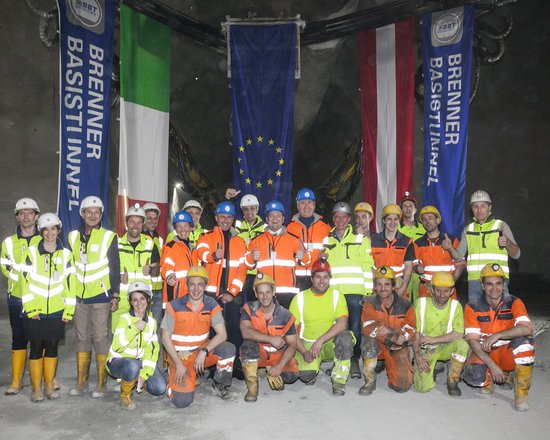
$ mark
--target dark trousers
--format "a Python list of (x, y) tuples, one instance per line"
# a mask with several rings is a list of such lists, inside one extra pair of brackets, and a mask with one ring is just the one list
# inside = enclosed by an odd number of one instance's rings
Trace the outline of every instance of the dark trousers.
[(12, 350), (26, 350), (27, 346), (27, 341), (25, 335), (23, 324), (23, 318), (21, 317), (22, 309), (22, 302), (10, 301), (8, 305), (10, 324), (12, 332)]
[(352, 332), (355, 337), (356, 342), (354, 348), (353, 353), (353, 357), (360, 358), (361, 354), (361, 334), (362, 326), (361, 319), (362, 307), (362, 303), (363, 295), (357, 294), (346, 294), (345, 297), (347, 303), (348, 309), (348, 329)]

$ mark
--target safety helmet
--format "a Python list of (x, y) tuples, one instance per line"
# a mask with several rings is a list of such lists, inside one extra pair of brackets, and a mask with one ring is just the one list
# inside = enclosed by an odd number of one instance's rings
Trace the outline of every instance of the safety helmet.
[(436, 272), (432, 277), (431, 282), (432, 286), (437, 287), (446, 287), (451, 288), (455, 285), (453, 277), (451, 273), (447, 272)]
[(175, 224), (181, 222), (186, 222), (190, 224), (191, 228), (195, 226), (194, 225), (191, 215), (187, 212), (183, 210), (178, 212), (173, 216), (172, 222), (172, 226), (173, 226), (177, 225)]
[(347, 214), (351, 216), (352, 214), (351, 208), (350, 206), (347, 202), (343, 201), (338, 201), (334, 206), (332, 210), (332, 213), (343, 213)]
[(480, 278), (481, 282), (485, 277), (500, 277), (505, 278), (505, 273), (502, 267), (497, 263), (490, 263), (485, 265), (482, 269), (480, 273)]
[(327, 260), (322, 259), (318, 259), (312, 264), (311, 269), (311, 275), (313, 275), (318, 272), (328, 272), (330, 276), (332, 274), (330, 265)]
[(285, 211), (284, 206), (280, 201), (276, 200), (271, 200), (266, 204), (265, 209), (265, 215), (273, 211), (278, 211), (284, 214)]
[(137, 216), (141, 217), (145, 222), (146, 218), (146, 213), (144, 209), (138, 204), (140, 203), (137, 203), (130, 207), (129, 207), (127, 211), (125, 217), (126, 222), (130, 216)]
[(151, 287), (146, 283), (142, 281), (134, 281), (129, 285), (128, 290), (128, 300), (131, 301), (131, 297), (133, 293), (138, 292), (143, 293), (149, 303), (152, 299), (152, 296)]
[(187, 276), (187, 278), (194, 277), (201, 277), (205, 279), (207, 283), (208, 281), (208, 273), (206, 269), (202, 266), (193, 266), (188, 269)]
[(202, 214), (203, 209), (199, 202), (195, 200), (188, 200), (184, 205), (182, 209), (185, 211), (190, 208), (198, 208), (201, 212)]
[(252, 194), (246, 194), (241, 198), (240, 205), (241, 208), (247, 206), (259, 206), (259, 202), (256, 196)]
[(100, 208), (102, 214), (104, 210), (104, 206), (102, 201), (99, 197), (95, 196), (86, 196), (82, 201), (80, 207), (80, 214), (83, 218), (83, 214), (86, 209), (95, 207)]
[(403, 196), (399, 203), (400, 208), (405, 201), (410, 201), (414, 203), (415, 207), (417, 206), (417, 201), (415, 197), (411, 195), (409, 191), (406, 191)]
[(314, 192), (311, 189), (307, 188), (301, 188), (297, 193), (296, 197), (296, 201), (300, 201), (309, 200), (315, 201), (316, 200)]
[(372, 207), (369, 203), (365, 202), (359, 202), (355, 207), (354, 211), (356, 212), (359, 211), (364, 211), (370, 214), (372, 218), (373, 215), (374, 216), (373, 208)]
[(36, 213), (40, 213), (40, 211), (36, 201), (30, 198), (22, 198), (22, 199), (17, 200), (14, 211), (16, 215), (17, 214), (19, 210), (26, 209), (31, 209), (35, 211)]
[(156, 211), (159, 216), (161, 213), (161, 211), (158, 205), (152, 202), (147, 202), (142, 207), (145, 212), (152, 211)]
[(234, 204), (228, 201), (225, 201), (220, 203), (216, 206), (215, 213), (216, 215), (223, 214), (234, 216), (235, 216), (235, 209)]
[(49, 213), (45, 213), (40, 216), (37, 223), (38, 228), (39, 232), (48, 227), (55, 226), (59, 226), (61, 229), (62, 223), (58, 216), (54, 213), (47, 212)]
[(257, 285), (262, 284), (269, 284), (273, 286), (275, 286), (275, 282), (273, 278), (269, 274), (265, 274), (260, 272), (258, 272), (253, 282), (253, 289), (255, 290)]
[(385, 206), (384, 207), (382, 211), (381, 218), (383, 219), (387, 216), (393, 214), (397, 215), (400, 217), (402, 214), (401, 208), (396, 204), (389, 204)]
[(421, 208), (419, 215), (420, 219), (422, 219), (422, 216), (430, 213), (441, 219), (441, 215), (438, 209), (434, 206), (430, 205), (427, 205)]
[(476, 202), (485, 202), (489, 204), (492, 204), (491, 199), (489, 195), (486, 191), (482, 190), (476, 190), (471, 196), (470, 201), (470, 205), (471, 205)]
[(393, 269), (389, 266), (381, 266), (375, 270), (374, 276), (375, 280), (377, 278), (382, 278), (394, 280), (395, 278), (395, 273)]

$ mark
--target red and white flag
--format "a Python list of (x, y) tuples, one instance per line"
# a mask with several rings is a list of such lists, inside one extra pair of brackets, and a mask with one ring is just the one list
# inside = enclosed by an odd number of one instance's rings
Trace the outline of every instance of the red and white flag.
[(414, 36), (415, 22), (412, 18), (359, 34), (361, 78), (361, 95), (364, 173), (364, 200), (373, 206), (378, 231), (382, 230), (379, 216), (385, 204), (396, 202), (406, 191), (412, 192), (413, 182), (414, 130)]

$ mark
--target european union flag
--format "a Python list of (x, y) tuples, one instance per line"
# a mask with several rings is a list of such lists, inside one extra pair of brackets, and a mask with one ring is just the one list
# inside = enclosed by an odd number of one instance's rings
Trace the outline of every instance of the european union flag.
[(231, 24), (230, 32), (232, 105), (233, 155), (233, 181), (236, 188), (241, 190), (241, 195), (249, 193), (255, 194), (260, 202), (260, 216), (262, 216), (265, 205), (270, 199), (277, 199), (284, 203), (286, 220), (290, 220), (292, 180), (292, 144), (296, 57), (297, 24), (265, 25), (251, 25)]

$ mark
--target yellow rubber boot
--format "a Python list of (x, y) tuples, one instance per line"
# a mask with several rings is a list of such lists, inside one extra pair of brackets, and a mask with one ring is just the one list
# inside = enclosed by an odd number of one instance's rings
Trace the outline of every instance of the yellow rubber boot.
[(96, 355), (96, 361), (97, 373), (98, 375), (96, 388), (92, 394), (92, 398), (100, 398), (104, 397), (106, 388), (107, 374), (106, 365), (107, 355)]
[(22, 381), (25, 368), (27, 353), (26, 348), (21, 350), (12, 350), (12, 383), (8, 387), (5, 392), (6, 395), (15, 395), (19, 393), (22, 388)]
[(120, 404), (123, 409), (129, 410), (133, 410), (136, 408), (136, 404), (130, 399), (133, 393), (133, 390), (137, 381), (125, 382), (127, 381), (122, 380), (120, 385), (121, 389), (120, 394)]
[(43, 358), (38, 359), (29, 359), (29, 373), (31, 381), (32, 390), (31, 399), (32, 402), (40, 402), (44, 400), (44, 397), (42, 393), (42, 389), (43, 365)]
[(77, 384), (75, 388), (71, 389), (69, 394), (72, 396), (80, 396), (84, 394), (88, 389), (88, 383), (89, 371), (91, 359), (91, 352), (77, 352), (77, 372), (78, 376), (77, 380)]
[(259, 389), (258, 380), (258, 361), (253, 361), (251, 362), (243, 362), (243, 372), (247, 388), (247, 392), (245, 396), (245, 402), (253, 402), (257, 401)]
[(44, 357), (44, 362), (43, 366), (44, 374), (44, 394), (47, 399), (58, 399), (60, 396), (58, 392), (55, 389), (54, 381), (58, 362), (58, 357)]
[(451, 358), (449, 366), (449, 370), (447, 380), (447, 384), (448, 394), (452, 396), (461, 396), (461, 391), (458, 386), (464, 365), (464, 363), (454, 358)]
[(376, 381), (377, 375), (375, 370), (377, 363), (377, 358), (375, 357), (373, 358), (369, 358), (363, 359), (363, 372), (365, 381), (363, 386), (359, 390), (359, 395), (370, 395), (376, 388)]
[(515, 368), (514, 396), (515, 398), (515, 409), (519, 411), (528, 411), (529, 407), (527, 398), (531, 383), (533, 365), (528, 366), (524, 365), (516, 365)]

